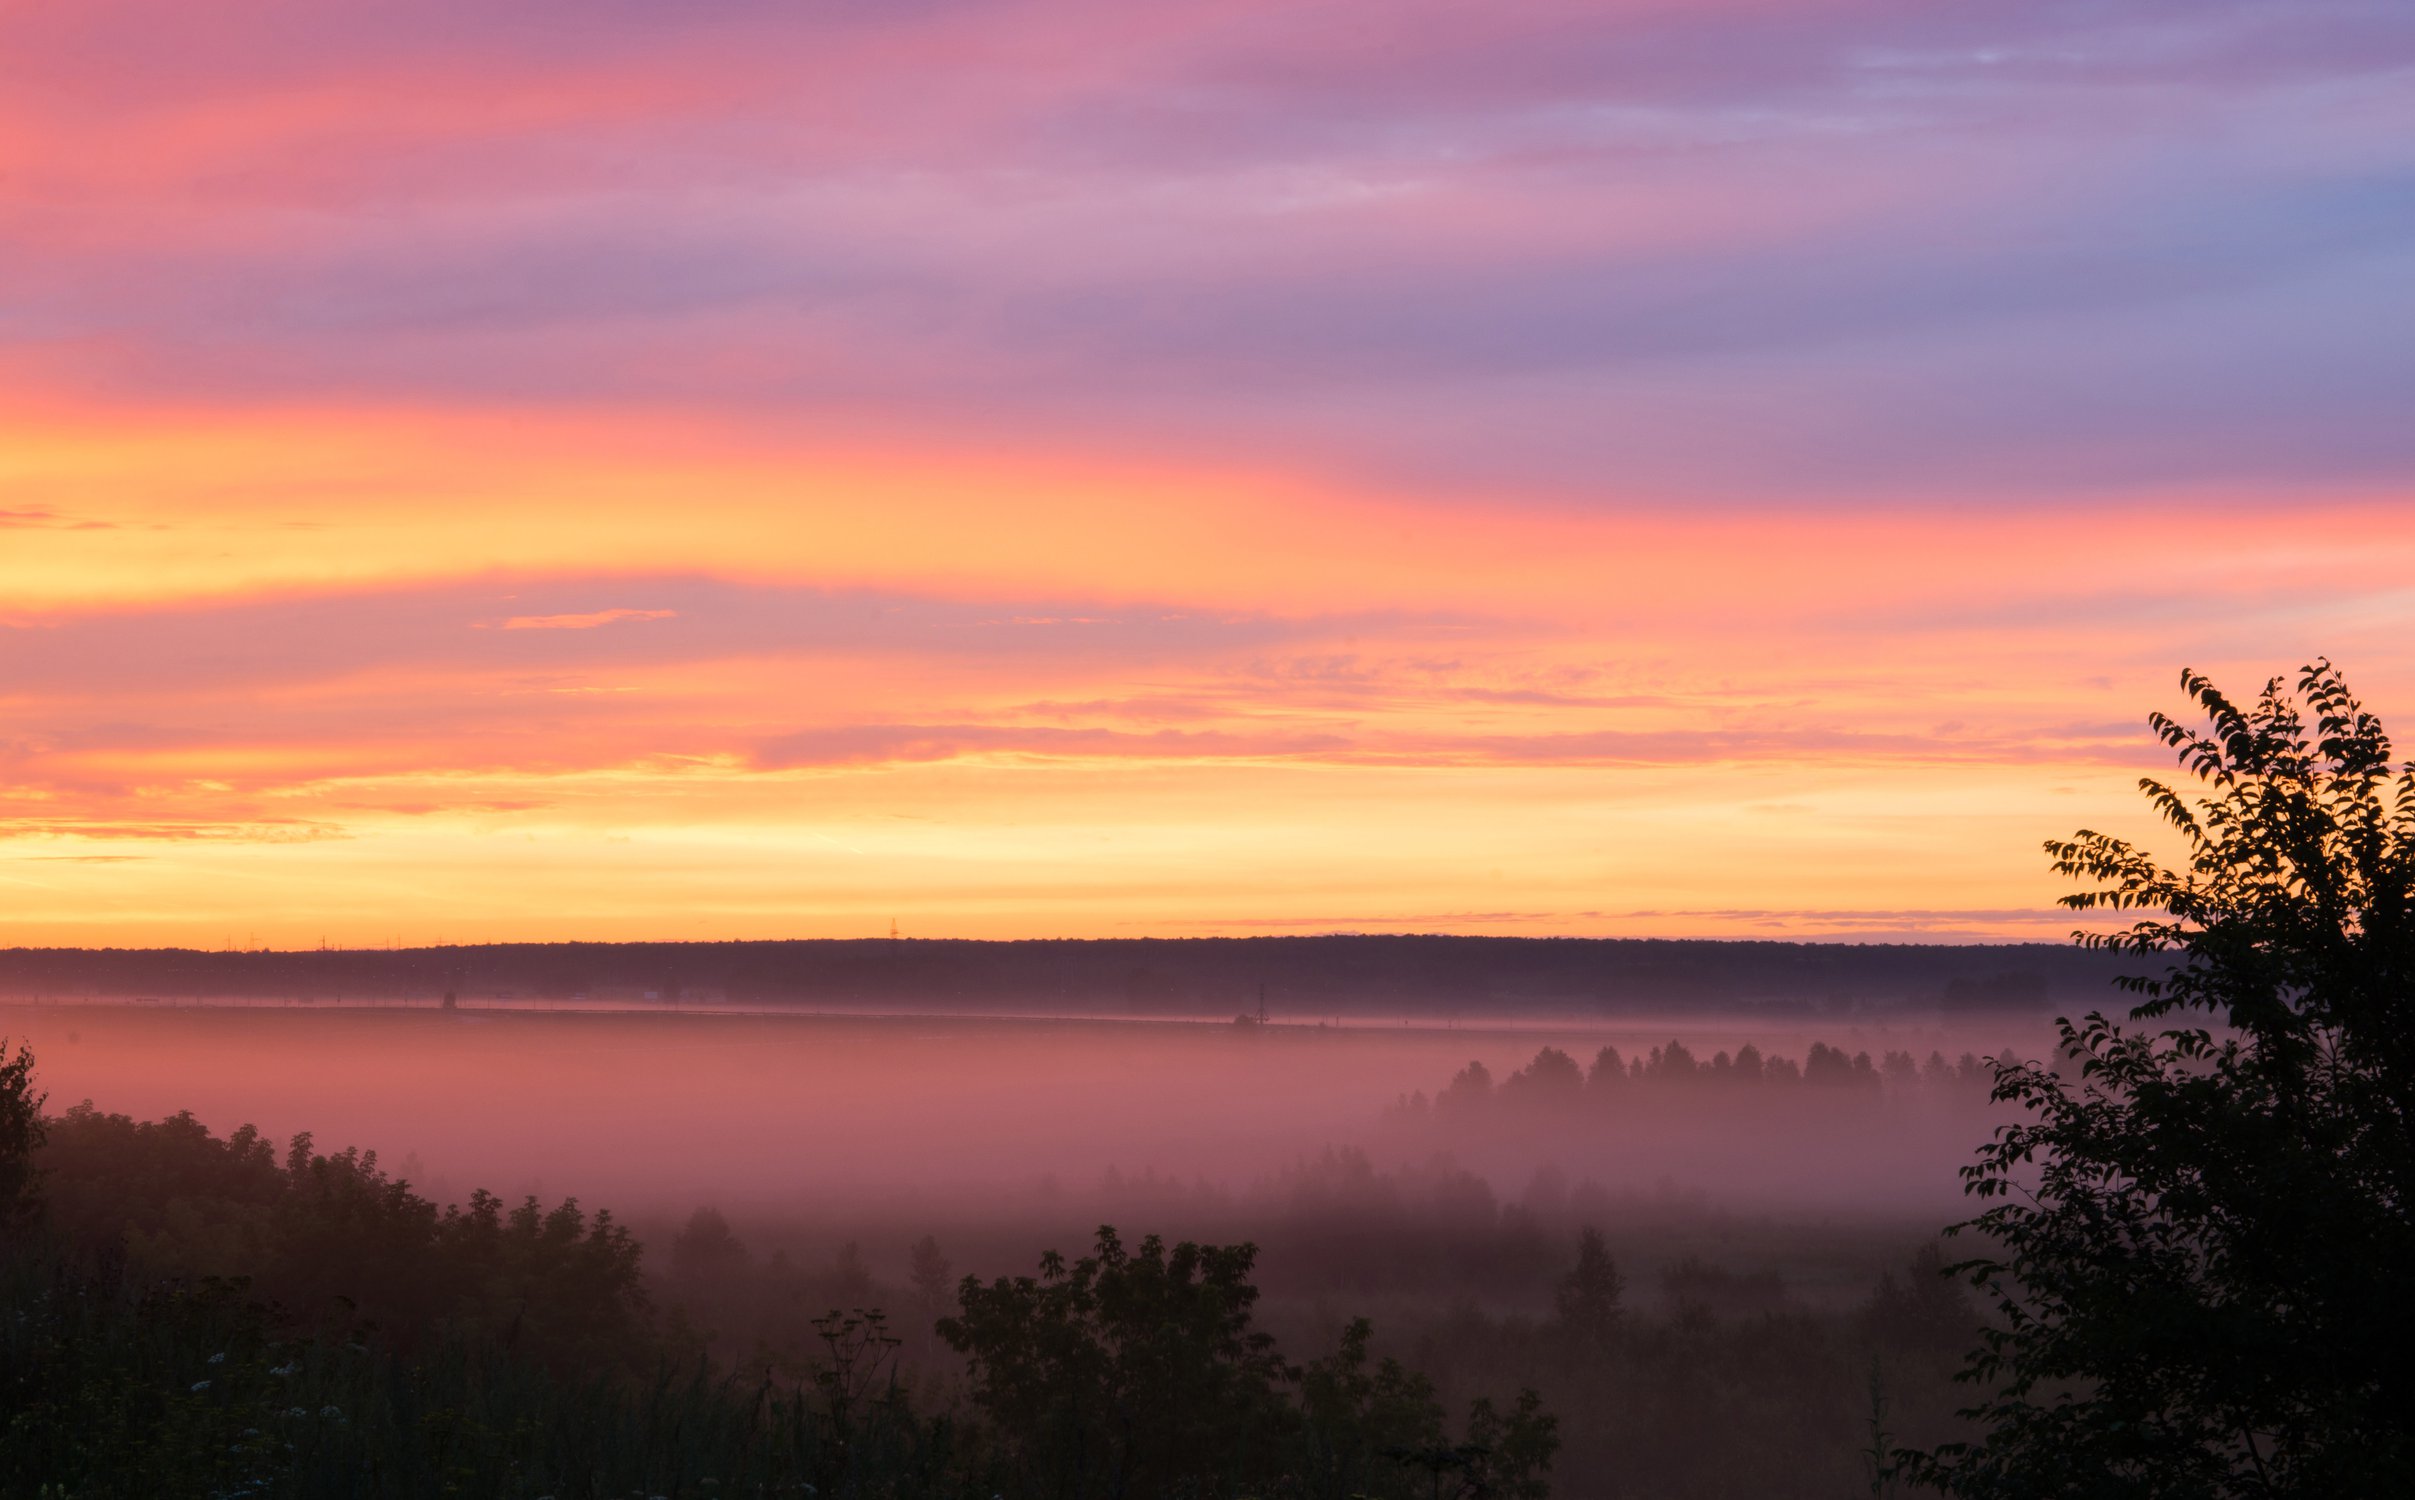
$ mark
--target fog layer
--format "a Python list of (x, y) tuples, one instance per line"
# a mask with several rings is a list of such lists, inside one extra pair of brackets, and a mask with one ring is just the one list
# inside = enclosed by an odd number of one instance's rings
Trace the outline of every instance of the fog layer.
[[(510, 1194), (572, 1195), (628, 1213), (677, 1212), (701, 1203), (788, 1214), (1050, 1190), (1085, 1195), (1108, 1176), (1243, 1188), (1333, 1147), (1363, 1147), (1380, 1167), (1424, 1166), (1445, 1153), (1510, 1200), (1531, 1191), (1674, 1192), (1732, 1209), (1953, 1214), (1958, 1168), (1986, 1132), (1985, 1087), (1951, 1061), (2037, 1041), (2006, 1021), (1986, 1031), (1838, 1026), (1794, 1032), (1697, 1015), (1602, 1028), (1558, 1022), (1477, 1030), (1390, 1023), (1255, 1026), (1077, 1020), (371, 1010), (291, 1006), (179, 1008), (91, 1005), (0, 1008), (0, 1030), (34, 1044), (54, 1112), (80, 1101), (145, 1119), (187, 1109), (217, 1131), (248, 1122), (277, 1137), (308, 1129), (323, 1147), (361, 1145), (439, 1197), (483, 1186)], [(1800, 1063), (1814, 1047), (1950, 1065), (1888, 1078), (1877, 1060), (1859, 1080), (1741, 1079), (1710, 1064), (1743, 1048)], [(1690, 1071), (1626, 1075), (1674, 1041), (1698, 1064)], [(1621, 1055), (1621, 1077), (1605, 1081), (1599, 1059), (1605, 1045)], [(1565, 1054), (1575, 1069), (1532, 1065), (1545, 1046)], [(1492, 1086), (1471, 1098), (1471, 1062)]]

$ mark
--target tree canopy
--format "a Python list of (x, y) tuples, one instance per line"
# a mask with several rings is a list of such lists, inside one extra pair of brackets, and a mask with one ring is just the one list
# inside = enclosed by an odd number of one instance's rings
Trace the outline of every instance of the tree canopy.
[(1965, 1170), (1966, 1188), (1988, 1206), (1966, 1225), (1989, 1249), (1957, 1268), (1994, 1297), (1998, 1318), (1965, 1374), (1982, 1386), (1980, 1439), (1905, 1457), (1909, 1475), (1966, 1496), (2341, 1496), (2415, 1493), (2415, 1297), (2406, 1280), (2415, 1262), (2415, 993), (2415, 768), (2395, 762), (2389, 737), (2327, 661), (2240, 704), (2193, 671), (2181, 678), (2207, 729), (2157, 714), (2149, 722), (2198, 787), (2192, 796), (2152, 778), (2141, 786), (2184, 850), (2171, 866), (2126, 840), (2090, 830), (2045, 846), (2056, 870), (2089, 886), (2063, 900), (2074, 911), (2137, 913), (2130, 926), (2077, 939), (2145, 961), (2122, 985), (2138, 997), (2124, 1024), (2098, 1013), (2059, 1022), (2057, 1057), (1998, 1066), (1995, 1096), (2024, 1110)]
[(1283, 1493), (1343, 1500), (1476, 1499), (1541, 1500), (1558, 1443), (1557, 1422), (1529, 1389), (1505, 1413), (1481, 1397), (1470, 1405), (1462, 1442), (1449, 1441), (1432, 1384), (1391, 1358), (1372, 1359), (1368, 1322), (1352, 1320), (1336, 1353), (1299, 1368), (1284, 1360), (1270, 1335), (1253, 1327), (1255, 1245), (1168, 1244), (1154, 1235), (1129, 1248), (1111, 1226), (1099, 1228), (1093, 1253), (1071, 1261), (1053, 1251), (1043, 1256), (1039, 1275), (960, 1282), (960, 1312), (939, 1322), (939, 1334), (967, 1358), (973, 1402), (990, 1418), (1019, 1491), (1079, 1500), (1095, 1497)]

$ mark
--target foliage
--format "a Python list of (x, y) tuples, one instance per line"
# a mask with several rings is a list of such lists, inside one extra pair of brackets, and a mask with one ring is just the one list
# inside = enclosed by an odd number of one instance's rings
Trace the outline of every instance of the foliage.
[(12, 1052), (5, 1038), (0, 1038), (0, 1241), (32, 1217), (37, 1209), (38, 1172), (33, 1157), (46, 1138), (41, 1108), (45, 1098), (33, 1087), (33, 1056), (21, 1043)]
[(407, 1357), (359, 1338), (283, 1338), (275, 1320), (224, 1280), (139, 1286), (53, 1260), (21, 1256), (0, 1269), (0, 1496), (141, 1500), (158, 1496), (254, 1496), (288, 1500), (459, 1495), (576, 1500), (642, 1495), (698, 1500), (770, 1495), (969, 1500), (993, 1494), (978, 1465), (954, 1447), (952, 1425), (888, 1405), (839, 1415), (812, 1389), (784, 1390), (718, 1375), (701, 1365), (658, 1368), (649, 1378), (553, 1372), (491, 1343), (451, 1343)]
[(1608, 1348), (1622, 1314), (1621, 1304), (1625, 1283), (1600, 1231), (1589, 1226), (1580, 1231), (1577, 1263), (1555, 1289), (1555, 1323), (1562, 1335), (1582, 1350), (1599, 1351)]
[(1339, 1495), (1365, 1494), (1367, 1486), (1396, 1480), (1401, 1460), (1441, 1443), (1443, 1413), (1430, 1380), (1388, 1356), (1374, 1361), (1371, 1356), (1372, 1325), (1361, 1317), (1346, 1326), (1339, 1350), (1308, 1365), (1301, 1373), (1301, 1402), (1308, 1435), (1312, 1493)]
[[(1292, 1494), (1403, 1500), (1410, 1494), (1539, 1498), (1558, 1435), (1531, 1391), (1506, 1412), (1478, 1400), (1459, 1443), (1448, 1440), (1430, 1384), (1389, 1358), (1371, 1365), (1366, 1324), (1354, 1324), (1340, 1354), (1296, 1370), (1252, 1324), (1254, 1248), (1145, 1242), (1128, 1252), (1110, 1229), (1079, 1263), (1046, 1256), (1040, 1277), (964, 1282), (946, 1337), (971, 1355), (983, 1430), (917, 1410), (895, 1364), (902, 1343), (879, 1310), (835, 1312), (811, 1322), (819, 1353), (786, 1376), (720, 1374), (651, 1321), (635, 1242), (607, 1215), (474, 1194), (467, 1206), (439, 1209), (355, 1150), (321, 1155), (300, 1135), (280, 1158), (254, 1130), (217, 1138), (187, 1114), (141, 1124), (82, 1106), (28, 1129), (57, 1188), (48, 1222), (0, 1254), (0, 1497), (73, 1496), (778, 1495), (913, 1497)], [(714, 1281), (749, 1259), (719, 1214), (701, 1211), (673, 1245), (682, 1275)], [(914, 1257), (922, 1280), (945, 1277), (935, 1240)], [(18, 1096), (32, 1100), (30, 1059), (16, 1076)]]
[(736, 1237), (725, 1216), (711, 1206), (697, 1208), (670, 1247), (669, 1259), (672, 1276), (688, 1280), (709, 1280), (722, 1278), (743, 1267), (748, 1258), (743, 1243)]
[[(1554, 1494), (1602, 1500), (1652, 1495), (1657, 1500), (1832, 1500), (1867, 1488), (1868, 1384), (1874, 1362), (1883, 1367), (1890, 1429), (1903, 1442), (1939, 1442), (1964, 1431), (1953, 1410), (1966, 1398), (1952, 1380), (1979, 1322), (1964, 1286), (1935, 1274), (1936, 1257), (1925, 1252), (1878, 1281), (1876, 1295), (1857, 1306), (1832, 1308), (1765, 1291), (1763, 1276), (1727, 1274), (1688, 1258), (1660, 1270), (1661, 1295), (1623, 1307), (1606, 1346), (1577, 1339), (1557, 1312), (1540, 1320), (1512, 1312), (1496, 1316), (1468, 1307), (1396, 1328), (1401, 1359), (1432, 1379), (1438, 1394), (1533, 1385), (1565, 1420), (1552, 1470)], [(1575, 1280), (1582, 1241), (1564, 1263), (1564, 1281)], [(1625, 1250), (1635, 1242), (1623, 1233), (1611, 1242)]]
[[(639, 1278), (639, 1247), (608, 1215), (526, 1201), (511, 1209), (486, 1192), (441, 1212), (355, 1150), (322, 1156), (298, 1135), (282, 1160), (249, 1128), (218, 1139), (186, 1114), (144, 1125), (85, 1106), (12, 1136), (41, 1145), (48, 1219), (0, 1254), (0, 1496), (356, 1496), (836, 1495), (947, 1500), (994, 1493), (979, 1457), (957, 1449), (950, 1420), (918, 1416), (880, 1371), (890, 1340), (877, 1313), (825, 1320), (812, 1378), (783, 1386), (717, 1374), (653, 1328)], [(33, 1102), (30, 1057), (18, 1052), (9, 1097)]]
[(1967, 1371), (1983, 1388), (1984, 1439), (1906, 1455), (1905, 1472), (1964, 1496), (2326, 1496), (2415, 1494), (2415, 1302), (2403, 1283), (2415, 1243), (2415, 768), (2394, 766), (2389, 738), (2326, 662), (2240, 706), (2194, 672), (2181, 682), (2211, 725), (2202, 733), (2159, 714), (2151, 722), (2205, 792), (2187, 798), (2155, 779), (2141, 785), (2187, 851), (2176, 868), (2117, 838), (2091, 831), (2046, 846), (2058, 872), (2095, 884), (2063, 900), (2075, 910), (2149, 913), (2125, 931), (2080, 941), (2168, 965), (2123, 983), (2139, 997), (2128, 1028), (2099, 1014), (2059, 1023), (2060, 1058), (1998, 1068), (1996, 1096), (2026, 1110), (1965, 1169), (1966, 1188), (1990, 1205), (1968, 1224), (1992, 1249), (1960, 1268), (1994, 1297), (2000, 1317)]
[(364, 1323), (404, 1349), (451, 1339), (488, 1340), (561, 1369), (642, 1366), (653, 1354), (638, 1244), (606, 1211), (589, 1216), (572, 1200), (547, 1209), (531, 1198), (511, 1207), (484, 1191), (443, 1210), (382, 1170), (374, 1152), (317, 1153), (308, 1134), (294, 1136), (281, 1162), (269, 1142), (249, 1126), (217, 1138), (188, 1113), (149, 1123), (97, 1112), (84, 1103), (52, 1121), (41, 1158), (53, 1183), (46, 1212), (53, 1231), (88, 1254), (124, 1255), (137, 1279), (241, 1278), (300, 1331), (339, 1332)]
[(1166, 1245), (1154, 1235), (1129, 1252), (1112, 1228), (1102, 1227), (1093, 1254), (1069, 1263), (1053, 1250), (1043, 1257), (1039, 1277), (1000, 1278), (987, 1286), (970, 1276), (959, 1286), (960, 1313), (939, 1323), (940, 1336), (971, 1361), (975, 1401), (1008, 1439), (1018, 1474), (1034, 1493), (1069, 1496), (1176, 1493), (1179, 1485), (1213, 1492), (1268, 1471), (1278, 1460), (1270, 1438), (1287, 1424), (1279, 1386), (1288, 1373), (1269, 1335), (1250, 1329), (1252, 1246)]
[(940, 1335), (968, 1358), (975, 1402), (991, 1420), (1018, 1492), (1080, 1500), (1092, 1496), (1233, 1496), (1275, 1491), (1328, 1497), (1489, 1496), (1526, 1500), (1549, 1493), (1545, 1477), (1557, 1448), (1556, 1422), (1530, 1390), (1504, 1415), (1483, 1399), (1472, 1406), (1463, 1443), (1449, 1443), (1431, 1384), (1388, 1357), (1370, 1365), (1370, 1326), (1362, 1319), (1348, 1325), (1339, 1351), (1302, 1369), (1286, 1364), (1270, 1336), (1252, 1328), (1254, 1246), (1167, 1245), (1154, 1235), (1128, 1250), (1111, 1226), (1099, 1229), (1094, 1253), (1069, 1263), (1054, 1251), (1043, 1257), (1039, 1276), (963, 1280), (958, 1315), (941, 1321)]
[(1472, 1405), (1464, 1441), (1455, 1448), (1455, 1468), (1463, 1476), (1458, 1493), (1471, 1497), (1499, 1496), (1504, 1500), (1545, 1500), (1550, 1491), (1546, 1476), (1558, 1447), (1557, 1418), (1543, 1411), (1540, 1397), (1530, 1389), (1521, 1391), (1508, 1413), (1498, 1412), (1490, 1398), (1478, 1398)]

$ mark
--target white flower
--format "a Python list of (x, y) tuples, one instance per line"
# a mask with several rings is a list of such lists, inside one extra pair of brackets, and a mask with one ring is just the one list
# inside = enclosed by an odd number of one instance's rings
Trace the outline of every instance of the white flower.
[(225, 1363), (226, 1356), (224, 1352), (211, 1355), (206, 1362), (213, 1366)]
[(194, 1393), (198, 1393), (209, 1389), (211, 1382), (206, 1379), (195, 1383), (190, 1387), (190, 1391)]

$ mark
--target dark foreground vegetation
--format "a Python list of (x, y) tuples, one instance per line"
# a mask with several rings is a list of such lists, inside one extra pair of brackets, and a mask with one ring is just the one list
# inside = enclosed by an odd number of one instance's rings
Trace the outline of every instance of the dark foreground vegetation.
[(1994, 1301), (1997, 1317), (1969, 1366), (1979, 1437), (1905, 1455), (1904, 1475), (1969, 1496), (2334, 1497), (2415, 1495), (2415, 1299), (2406, 1272), (2415, 1262), (2415, 765), (2394, 761), (2391, 740), (2327, 662), (2240, 704), (2194, 672), (2181, 678), (2207, 729), (2153, 715), (2154, 730), (2204, 792), (2189, 797), (2153, 779), (2141, 786), (2185, 851), (2173, 866), (2126, 841), (2088, 830), (2046, 846), (2057, 871), (2088, 884), (2066, 906), (2143, 915), (2126, 931), (2083, 941), (2136, 961), (2127, 1025), (2098, 1013), (2060, 1023), (2056, 1057), (1998, 1068), (1995, 1094), (2025, 1116), (1986, 1145), (1963, 1176), (1984, 1209), (1969, 1225), (1978, 1252), (1960, 1268)]
[(1108, 1228), (1082, 1258), (1042, 1257), (1038, 1274), (961, 1283), (956, 1311), (935, 1329), (962, 1360), (959, 1401), (919, 1393), (898, 1368), (901, 1339), (878, 1309), (836, 1310), (811, 1321), (811, 1345), (733, 1367), (710, 1361), (698, 1336), (653, 1303), (636, 1241), (607, 1214), (478, 1196), (441, 1210), (357, 1152), (322, 1154), (298, 1137), (281, 1156), (249, 1130), (218, 1139), (187, 1117), (146, 1124), (80, 1107), (44, 1120), (22, 1050), (5, 1073), (7, 1241), (0, 1282), (0, 1494), (36, 1496), (255, 1495), (1031, 1495), (1546, 1495), (1557, 1425), (1529, 1391), (1502, 1407), (1479, 1399), (1452, 1428), (1426, 1379), (1370, 1351), (1367, 1325), (1352, 1323), (1332, 1353), (1295, 1365), (1254, 1324), (1253, 1247), (1124, 1242)]
[[(1280, 1213), (1256, 1222), (1317, 1285), (1293, 1291), (1284, 1344), (1324, 1352), (1296, 1359), (1266, 1331), (1252, 1246), (1127, 1241), (1108, 1229), (1079, 1257), (1044, 1256), (1028, 1274), (954, 1280), (936, 1239), (915, 1246), (906, 1280), (886, 1285), (851, 1254), (829, 1267), (753, 1255), (718, 1214), (702, 1210), (653, 1257), (609, 1214), (481, 1195), (443, 1209), (388, 1175), (374, 1156), (209, 1132), (187, 1116), (146, 1123), (77, 1106), (26, 1128), (0, 1320), (0, 1495), (1221, 1495), (1378, 1496), (1839, 1495), (1867, 1488), (1874, 1382), (1896, 1432), (1952, 1435), (1950, 1373), (1975, 1328), (1971, 1307), (1928, 1256), (1841, 1307), (1802, 1303), (1778, 1280), (1686, 1255), (1634, 1291), (1604, 1237), (1565, 1204), (1495, 1203), (1480, 1180), (1441, 1166), (1389, 1175), (1355, 1152), (1327, 1153), (1282, 1180)], [(1536, 1283), (1541, 1305), (1484, 1309), (1470, 1293)], [(1387, 1323), (1313, 1312), (1354, 1294), (1381, 1302)], [(19, 1061), (17, 1118), (32, 1123), (30, 1078)]]

